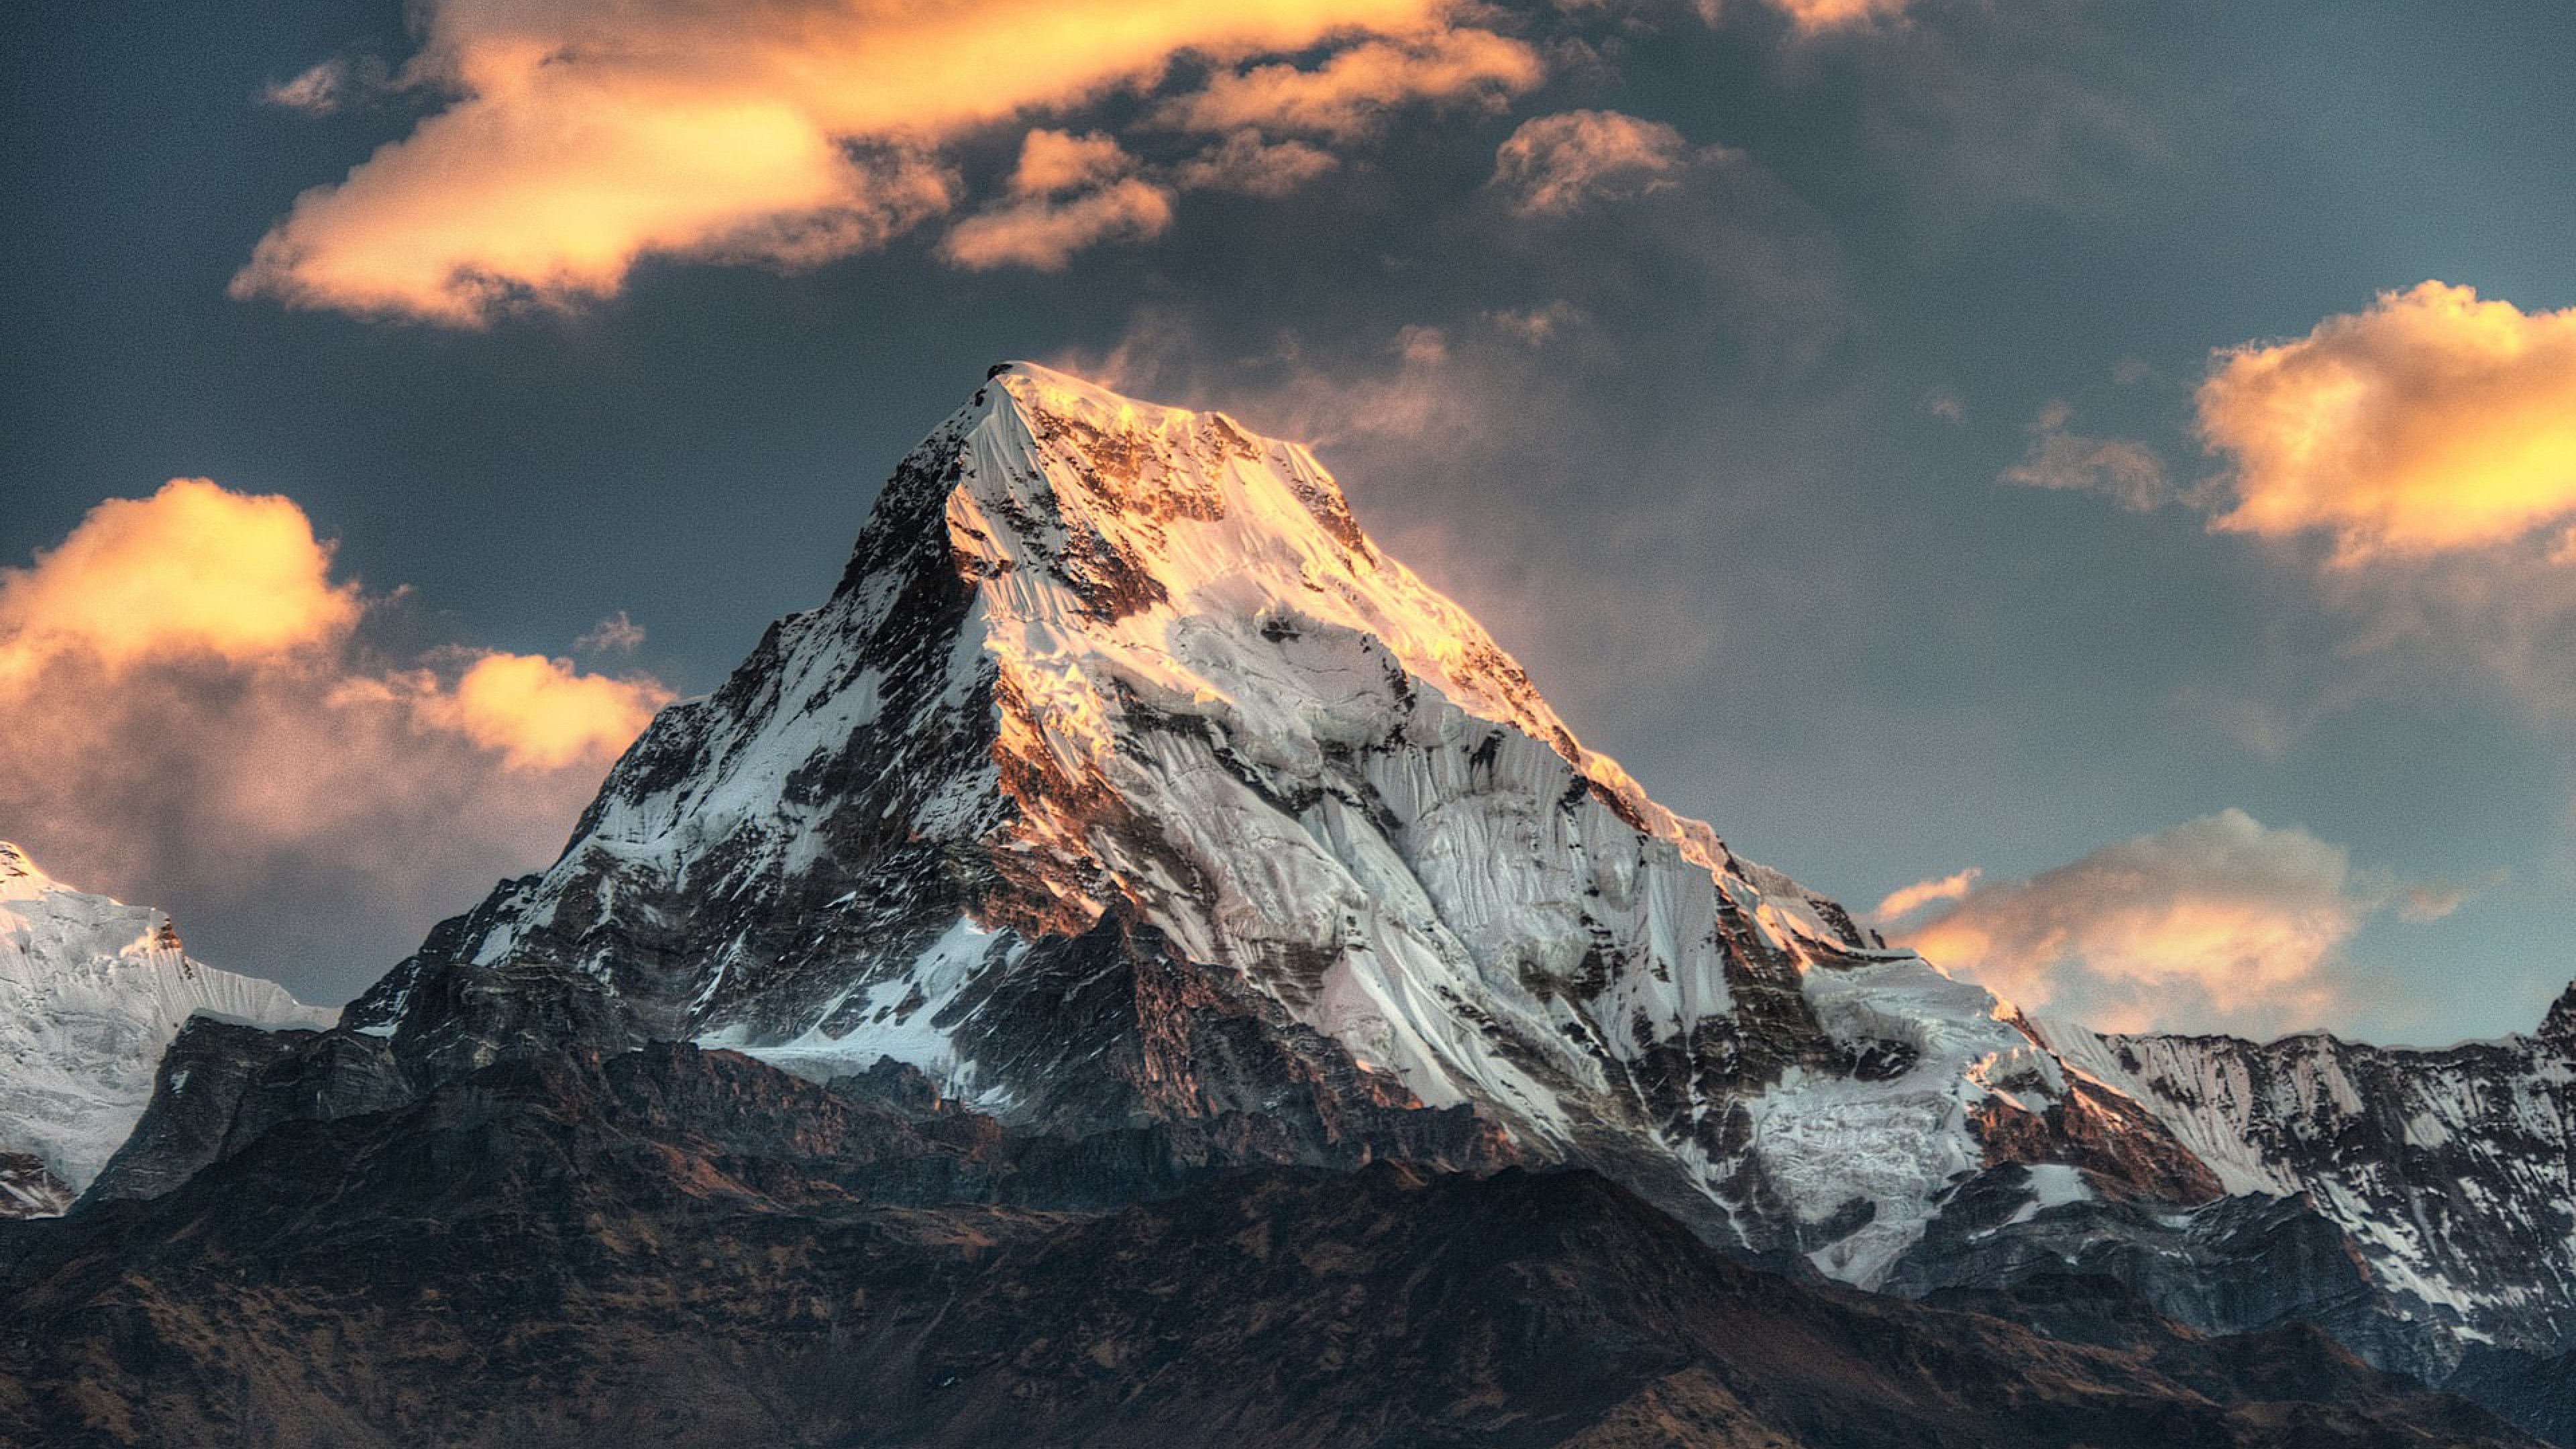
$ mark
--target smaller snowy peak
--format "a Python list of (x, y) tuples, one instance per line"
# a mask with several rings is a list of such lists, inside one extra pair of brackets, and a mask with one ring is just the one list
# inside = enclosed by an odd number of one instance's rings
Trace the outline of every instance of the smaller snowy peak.
[(201, 1014), (262, 1028), (327, 1028), (338, 1013), (302, 1003), (274, 982), (211, 968), (186, 955), (177, 927), (164, 912), (73, 889), (51, 878), (18, 846), (0, 843), (0, 1153), (29, 1156), (74, 1192), (87, 1186), (131, 1130), (149, 1100), (162, 1053), (190, 1017)]

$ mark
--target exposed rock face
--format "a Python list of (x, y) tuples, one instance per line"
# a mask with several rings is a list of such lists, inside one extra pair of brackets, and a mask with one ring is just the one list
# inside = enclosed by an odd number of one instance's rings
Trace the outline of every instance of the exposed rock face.
[(2376, 1332), (2351, 1325), (2346, 1334), (2381, 1359), (2440, 1382), (2473, 1342), (2514, 1350), (2557, 1350), (2576, 1340), (2576, 1035), (2569, 1032), (2573, 988), (2535, 1035), (2432, 1052), (2372, 1047), (2313, 1033), (2260, 1045), (2226, 1037), (2110, 1036), (2054, 1026), (2044, 1036), (2069, 1064), (2146, 1107), (2219, 1176), (2230, 1192), (2300, 1200), (2345, 1233), (2386, 1312)]
[(28, 1185), (24, 1194), (0, 1185), (0, 1217), (59, 1210), (62, 1191), (76, 1193), (90, 1185), (146, 1108), (163, 1051), (193, 1016), (208, 1016), (261, 1026), (324, 1026), (335, 1013), (302, 1005), (275, 983), (215, 969), (186, 955), (179, 935), (166, 913), (75, 890), (51, 879), (19, 847), (0, 841), (0, 1160), (29, 1159), (33, 1169), (1, 1169), (6, 1181)]
[(0, 1152), (0, 1219), (54, 1216), (67, 1209), (76, 1195), (37, 1158), (27, 1153)]
[(953, 1106), (911, 1120), (732, 1055), (663, 1045), (615, 1057), (510, 1061), (461, 1076), (400, 1111), (281, 1125), (166, 1196), (109, 1202), (0, 1236), (0, 1442), (71, 1446), (253, 1443), (345, 1449), (416, 1444), (1237, 1445), (1925, 1446), (2530, 1446), (2483, 1412), (2378, 1375), (2309, 1330), (2213, 1343), (2091, 1287), (2081, 1342), (1991, 1318), (1792, 1282), (1733, 1263), (1645, 1204), (1590, 1173), (1431, 1174), (1386, 1164), (1348, 1175), (1293, 1169), (1170, 1178), (1156, 1200), (1106, 1213), (1078, 1210), (1137, 1191), (1115, 1135), (1035, 1139)]
[(1862, 936), (1842, 909), (1656, 805), (1611, 761), (1584, 748), (1482, 628), (1369, 542), (1312, 456), (1209, 415), (1137, 404), (1040, 368), (1007, 366), (898, 467), (829, 602), (778, 623), (720, 691), (666, 711), (618, 765), (552, 869), (502, 886), (313, 1037), (189, 1033), (145, 1122), (92, 1197), (149, 1197), (253, 1159), (273, 1140), (326, 1140), (528, 1063), (623, 1059), (675, 1040), (738, 1051), (907, 1118), (990, 1120), (1013, 1139), (1087, 1145), (1084, 1208), (1152, 1200), (1224, 1168), (1587, 1167), (1683, 1221), (1707, 1243), (1801, 1274), (1917, 1294), (1993, 1292), (1996, 1311), (2082, 1302), (2024, 1290), (2074, 1273), (2122, 1283), (2191, 1331), (2322, 1325), (2375, 1361), (2438, 1377), (2481, 1341), (2541, 1354), (2563, 1350), (2572, 1295), (2567, 1104), (2576, 992), (2534, 1038), (2441, 1054), (2376, 1053), (2339, 1044), (2125, 1041), (2034, 1025), (1984, 991)]

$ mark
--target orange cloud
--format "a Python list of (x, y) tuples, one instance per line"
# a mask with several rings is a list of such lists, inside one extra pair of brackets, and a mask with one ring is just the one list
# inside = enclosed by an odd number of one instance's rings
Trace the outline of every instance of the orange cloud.
[(1023, 137), (1022, 152), (1010, 183), (1010, 190), (1022, 196), (1051, 196), (1096, 185), (1132, 170), (1133, 161), (1114, 138), (1097, 132), (1079, 136), (1038, 127)]
[(491, 653), (475, 657), (449, 691), (432, 687), (416, 696), (416, 717), (431, 727), (451, 729), (484, 748), (498, 751), (511, 769), (540, 771), (609, 764), (637, 737), (656, 711), (676, 696), (650, 677), (619, 679), (581, 673), (570, 662), (541, 656)]
[(1911, 0), (1768, 0), (1774, 7), (1787, 15), (1798, 30), (1811, 33), (1859, 27), (1899, 16)]
[(1229, 191), (1269, 198), (1284, 196), (1332, 169), (1338, 163), (1332, 155), (1314, 146), (1296, 140), (1266, 141), (1257, 130), (1243, 129), (1228, 135), (1220, 144), (1181, 165), (1174, 177), (1183, 188)]
[(1069, 198), (1031, 197), (983, 211), (958, 223), (941, 241), (938, 254), (949, 263), (972, 271), (1015, 265), (1046, 271), (1062, 270), (1075, 252), (1103, 242), (1147, 240), (1162, 233), (1172, 221), (1171, 199), (1161, 188), (1134, 178), (1127, 178)]
[(2346, 851), (2297, 828), (2275, 829), (2231, 808), (2157, 834), (2114, 845), (2025, 881), (1984, 884), (1960, 893), (1955, 907), (1906, 935), (1902, 943), (2028, 1009), (2066, 1016), (2102, 1030), (2228, 1030), (2261, 1036), (2317, 1025), (2344, 1004), (2340, 950), (2392, 892), (2353, 871)]
[(150, 498), (110, 500), (97, 505), (58, 547), (39, 554), (32, 569), (0, 569), (0, 683), (23, 676), (59, 654), (82, 654), (115, 671), (148, 659), (207, 654), (237, 663), (335, 641), (356, 623), (361, 609), (356, 586), (330, 582), (331, 547), (316, 539), (302, 509), (284, 497), (235, 494), (205, 479), (172, 479)]
[(1394, 107), (1418, 101), (1459, 101), (1490, 105), (1537, 87), (1546, 72), (1538, 51), (1525, 43), (1481, 30), (1451, 29), (1351, 46), (1310, 71), (1285, 63), (1214, 75), (1203, 90), (1171, 101), (1159, 112), (1163, 123), (1187, 130), (1229, 132), (1246, 129), (1350, 139), (1378, 127)]
[(2196, 396), (2199, 429), (2210, 450), (2230, 459), (2232, 505), (2212, 523), (2216, 529), (2275, 537), (2314, 532), (2333, 537), (2338, 562), (2352, 564), (2383, 556), (2419, 557), (2504, 544), (2576, 519), (2576, 309), (2528, 314), (2501, 300), (2482, 300), (2469, 288), (2428, 281), (2408, 291), (2384, 293), (2363, 313), (2329, 317), (2302, 339), (2250, 344), (2221, 353)]
[(614, 757), (671, 693), (652, 679), (588, 676), (557, 660), (470, 650), (445, 650), (413, 668), (387, 669), (365, 643), (370, 604), (355, 584), (330, 578), (331, 549), (291, 499), (242, 495), (196, 479), (174, 481), (148, 499), (108, 501), (31, 567), (0, 573), (0, 819), (40, 846), (68, 881), (205, 915), (254, 899), (294, 925), (262, 929), (269, 939), (311, 933), (340, 976), (299, 980), (318, 999), (356, 987), (391, 960), (331, 957), (322, 937), (349, 920), (384, 921), (396, 942), (506, 875), (546, 860)]
[[(1864, 27), (1900, 16), (1912, 0), (1767, 0), (1773, 9), (1785, 15), (1800, 33), (1813, 34)], [(1726, 7), (1721, 0), (1695, 0), (1695, 6), (1704, 20), (1715, 25)]]
[(307, 191), (257, 246), (232, 291), (295, 304), (469, 326), (514, 303), (558, 304), (615, 292), (638, 259), (651, 256), (806, 265), (870, 247), (955, 205), (956, 185), (934, 148), (966, 130), (1156, 77), (1184, 49), (1224, 62), (1364, 34), (1420, 35), (1446, 7), (1438, 0), (988, 0), (922, 5), (903, 0), (776, 4), (760, 0), (430, 0), (423, 13), (424, 46), (400, 80), (453, 93), (454, 102), (360, 164), (340, 183)]
[(1960, 900), (1967, 896), (1982, 874), (1980, 868), (1970, 867), (1946, 877), (1925, 880), (1901, 888), (1882, 899), (1872, 913), (1873, 919), (1883, 924), (1899, 919), (1936, 902)]
[(1673, 127), (1616, 112), (1579, 110), (1533, 118), (1516, 129), (1499, 147), (1491, 185), (1508, 196), (1512, 209), (1524, 215), (1567, 215), (1597, 201), (1623, 199), (1670, 187), (1696, 154)]

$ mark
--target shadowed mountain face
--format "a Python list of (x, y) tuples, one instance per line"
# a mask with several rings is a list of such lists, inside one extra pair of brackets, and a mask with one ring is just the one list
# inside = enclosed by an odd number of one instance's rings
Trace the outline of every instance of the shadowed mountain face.
[[(272, 1032), (197, 1020), (169, 1048), (144, 1118), (68, 1220), (9, 1231), (13, 1305), (61, 1336), (23, 1340), (26, 1423), (218, 1427), (222, 1388), (277, 1434), (401, 1435), (452, 1411), (491, 1443), (645, 1434), (652, 1424), (791, 1442), (1116, 1442), (1120, 1422), (1269, 1442), (1923, 1443), (2404, 1443), (2459, 1411), (2397, 1394), (2342, 1353), (2438, 1382), (2476, 1348), (2480, 1391), (2521, 1413), (2566, 1338), (2576, 1256), (2568, 1145), (2576, 1033), (2564, 1008), (2537, 1035), (2447, 1054), (2095, 1035), (2043, 1024), (1856, 929), (1844, 910), (1670, 813), (1571, 733), (1481, 627), (1370, 543), (1306, 450), (1019, 364), (996, 374), (897, 468), (830, 601), (779, 623), (716, 694), (668, 709), (614, 770), (559, 861), (449, 922), (324, 1032)], [(2040, 1333), (1847, 1296), (1826, 1281), (1973, 1304)], [(1806, 1360), (1727, 1326), (1769, 1304), (1805, 1324)], [(1515, 1242), (1508, 1273), (1468, 1249)], [(552, 1352), (570, 1393), (539, 1393)]]
[[(2102, 1279), (2022, 1291), (2053, 1311), (2082, 1299), (2082, 1337), (1778, 1278), (1718, 1255), (1667, 1216), (1591, 1173), (1432, 1174), (1406, 1167), (1137, 1176), (1154, 1152), (1030, 1137), (953, 1107), (910, 1118), (725, 1054), (658, 1046), (616, 1058), (508, 1063), (468, 1074), (396, 1112), (284, 1125), (165, 1197), (110, 1203), (0, 1238), (10, 1329), (0, 1340), (0, 1440), (52, 1444), (1190, 1445), (2519, 1445), (2531, 1442), (2466, 1404), (2407, 1390), (2305, 1329), (2213, 1342), (2172, 1326)], [(1148, 1200), (1102, 1211), (1101, 1196)]]

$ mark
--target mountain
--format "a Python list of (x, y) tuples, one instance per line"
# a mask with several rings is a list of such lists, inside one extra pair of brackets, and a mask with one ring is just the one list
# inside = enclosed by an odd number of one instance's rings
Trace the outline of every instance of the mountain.
[(19, 847), (0, 841), (0, 1065), (0, 1217), (58, 1211), (94, 1180), (147, 1107), (163, 1052), (193, 1015), (267, 1028), (331, 1026), (335, 1012), (305, 1006), (273, 982), (213, 969), (187, 956), (167, 914), (67, 888), (44, 874)]
[(505, 889), (349, 1008), (353, 1027), (387, 1036), (407, 1071), (433, 1079), (572, 1032), (602, 1046), (692, 1038), (824, 1079), (891, 1057), (1014, 1126), (1081, 1132), (1152, 1120), (1254, 1120), (1287, 1162), (1425, 1154), (1412, 1109), (1465, 1110), (1480, 1129), (1428, 1154), (1448, 1166), (1495, 1160), (1598, 1166), (1730, 1247), (1810, 1257), (1826, 1273), (1868, 1287), (1918, 1235), (1952, 1181), (2001, 1153), (2079, 1167), (2126, 1196), (2215, 1197), (2208, 1173), (2145, 1113), (2078, 1082), (1984, 993), (1862, 936), (1844, 910), (1658, 806), (1612, 761), (1583, 747), (1486, 631), (1364, 536), (1334, 481), (1303, 447), (1253, 436), (1223, 416), (1146, 405), (1024, 363), (1004, 368), (896, 469), (830, 602), (780, 623), (716, 695), (666, 711), (620, 763), (551, 871)]
[[(2229, 1194), (2303, 1200), (2344, 1230), (2381, 1286), (2401, 1305), (2400, 1321), (2432, 1332), (2395, 1332), (2382, 1355), (2439, 1378), (2475, 1344), (2528, 1349), (2576, 1342), (2576, 987), (2569, 988), (2534, 1034), (2431, 1051), (2375, 1047), (2312, 1033), (2260, 1044), (2224, 1037), (2108, 1036), (2058, 1024), (2045, 1028), (2044, 1039), (2069, 1065), (2144, 1105), (2217, 1174)], [(2426, 1357), (2410, 1359), (2401, 1344), (2411, 1340)]]
[[(1373, 544), (1314, 457), (1222, 417), (1131, 401), (1048, 369), (1010, 364), (898, 465), (828, 602), (777, 623), (721, 690), (666, 710), (613, 770), (558, 861), (444, 925), (318, 1037), (196, 1024), (171, 1046), (151, 1108), (75, 1214), (144, 1213), (220, 1173), (235, 1183), (271, 1141), (366, 1133), (528, 1063), (628, 1059), (672, 1042), (763, 1063), (911, 1121), (980, 1121), (1048, 1161), (1085, 1164), (1053, 1212), (1163, 1201), (1233, 1173), (1351, 1172), (1384, 1160), (1481, 1177), (1516, 1168), (1591, 1172), (1678, 1220), (1706, 1244), (1798, 1278), (1956, 1301), (2063, 1333), (2083, 1314), (2141, 1354), (2163, 1337), (2323, 1327), (2374, 1363), (2438, 1382), (2475, 1349), (2506, 1378), (2566, 1350), (2569, 1033), (2560, 1028), (2442, 1060), (2343, 1048), (2332, 1073), (2288, 1064), (2304, 1047), (2101, 1037), (2044, 1024), (1859, 930), (1844, 909), (1657, 805), (1614, 762), (1584, 747), (1478, 624)], [(309, 1163), (298, 1191), (336, 1192)]]

